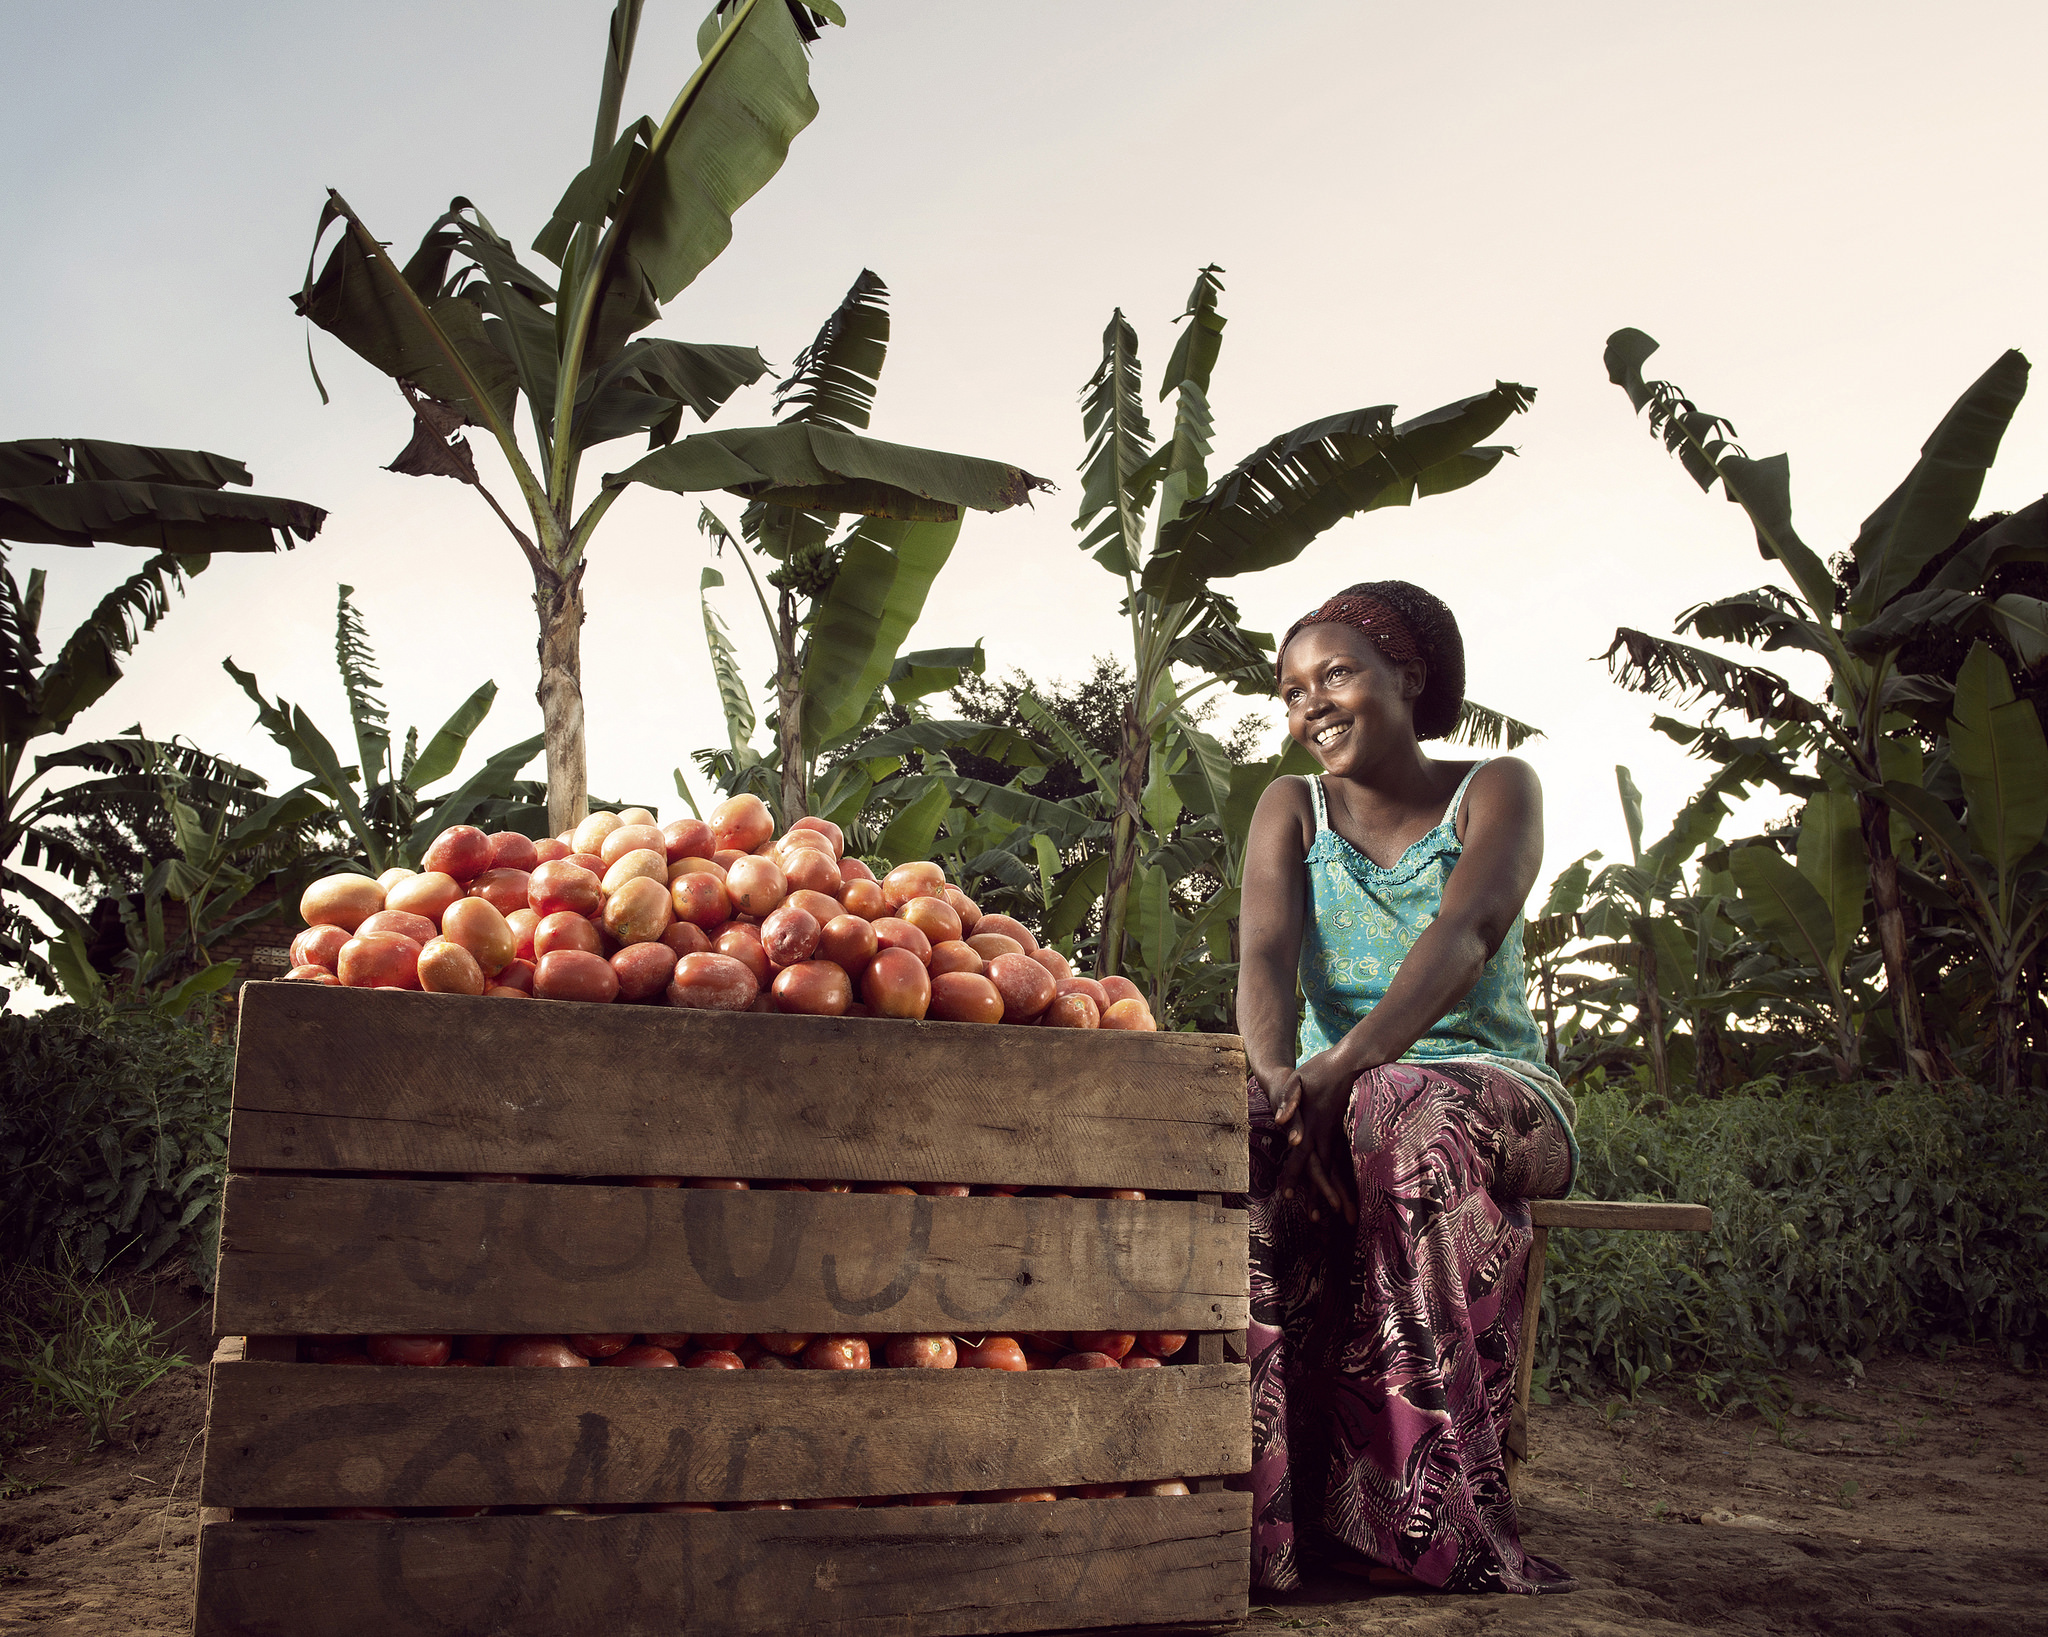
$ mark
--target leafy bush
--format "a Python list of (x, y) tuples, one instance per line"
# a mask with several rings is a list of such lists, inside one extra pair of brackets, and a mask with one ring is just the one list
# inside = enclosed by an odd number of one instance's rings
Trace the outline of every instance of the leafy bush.
[(139, 1271), (183, 1252), (199, 1282), (211, 1288), (223, 1176), (232, 1048), (196, 1013), (179, 1022), (143, 1012), (99, 1014), (63, 1006), (38, 1015), (0, 1015), (0, 1169), (9, 1181), (0, 1205), (0, 1264), (66, 1269), (93, 1275), (132, 1252)]
[(1631, 1391), (1659, 1376), (1682, 1376), (1709, 1402), (1754, 1394), (1766, 1372), (1797, 1360), (1861, 1361), (1883, 1346), (1938, 1350), (1957, 1341), (1995, 1340), (2020, 1367), (2048, 1345), (2048, 1110), (2038, 1101), (1999, 1100), (1973, 1087), (1793, 1086), (1766, 1079), (1727, 1099), (1683, 1101), (1655, 1115), (1624, 1091), (1591, 1091), (1578, 1104), (1583, 1165), (1577, 1192), (1594, 1198), (1691, 1200), (1712, 1206), (1716, 1224), (1708, 1235), (1559, 1230), (1552, 1235), (1537, 1367), (1550, 1392), (1591, 1393), (1602, 1376)]

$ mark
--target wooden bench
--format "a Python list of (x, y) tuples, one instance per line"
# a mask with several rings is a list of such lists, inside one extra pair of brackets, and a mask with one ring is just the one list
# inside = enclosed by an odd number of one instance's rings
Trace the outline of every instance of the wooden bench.
[(1522, 1470), (1530, 1459), (1527, 1422), (1549, 1232), (1552, 1227), (1601, 1229), (1613, 1231), (1659, 1231), (1708, 1232), (1713, 1224), (1711, 1208), (1693, 1203), (1634, 1203), (1566, 1199), (1530, 1201), (1534, 1237), (1526, 1274), (1522, 1332), (1516, 1379), (1515, 1405), (1507, 1442), (1509, 1483), (1518, 1489)]

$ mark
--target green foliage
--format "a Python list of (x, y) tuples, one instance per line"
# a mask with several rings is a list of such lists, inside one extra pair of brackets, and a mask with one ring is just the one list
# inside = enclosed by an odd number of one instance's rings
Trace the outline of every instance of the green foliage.
[(1865, 1360), (1884, 1347), (1935, 1350), (1946, 1342), (1993, 1341), (2021, 1367), (2048, 1347), (2048, 1111), (1955, 1082), (1938, 1089), (1859, 1082), (1815, 1088), (1764, 1080), (1722, 1100), (1687, 1099), (1666, 1108), (1617, 1090), (1581, 1091), (1576, 1128), (1584, 1159), (1575, 1192), (1599, 1199), (1684, 1199), (1710, 1202), (1716, 1219), (1709, 1235), (1557, 1230), (1552, 1233), (1537, 1365), (1551, 1393), (1594, 1394), (1603, 1380), (1629, 1386), (1662, 1378), (1715, 1403), (1766, 1390), (1765, 1376), (1793, 1359)]
[(14, 1306), (30, 1305), (33, 1317), (9, 1317), (7, 1350), (0, 1352), (0, 1368), (17, 1372), (28, 1389), (24, 1433), (78, 1414), (87, 1422), (88, 1449), (112, 1443), (127, 1419), (134, 1397), (175, 1369), (189, 1367), (188, 1358), (158, 1351), (158, 1329), (148, 1317), (134, 1313), (122, 1291), (83, 1281), (70, 1272), (26, 1280), (34, 1289), (31, 1302), (23, 1305), (17, 1292)]
[(94, 1276), (115, 1262), (145, 1270), (173, 1255), (184, 1255), (196, 1280), (212, 1288), (233, 1048), (204, 1016), (181, 1022), (149, 1012), (93, 1014), (66, 1005), (36, 1015), (0, 1015), (0, 1170), (9, 1180), (0, 1202), (0, 1263), (43, 1269), (74, 1268)]

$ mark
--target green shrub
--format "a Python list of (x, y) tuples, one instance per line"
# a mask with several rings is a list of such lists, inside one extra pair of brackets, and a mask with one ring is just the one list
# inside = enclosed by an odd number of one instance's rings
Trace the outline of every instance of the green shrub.
[(93, 1014), (63, 1006), (37, 1015), (0, 1015), (0, 1170), (9, 1180), (0, 1204), (0, 1264), (97, 1274), (118, 1257), (143, 1270), (178, 1252), (188, 1256), (194, 1276), (211, 1288), (223, 1175), (232, 1046), (216, 1039), (205, 1016), (173, 1021), (142, 1013)]
[(1712, 1206), (1716, 1224), (1709, 1235), (1555, 1231), (1537, 1365), (1551, 1392), (1591, 1393), (1603, 1377), (1631, 1391), (1657, 1377), (1686, 1377), (1702, 1398), (1718, 1402), (1754, 1391), (1768, 1372), (1798, 1360), (1860, 1361), (1886, 1346), (1938, 1351), (1959, 1341), (1995, 1341), (2019, 1367), (2048, 1344), (2048, 1118), (2040, 1100), (2002, 1101), (1972, 1087), (1788, 1086), (1767, 1079), (1723, 1100), (1687, 1100), (1653, 1115), (1623, 1091), (1591, 1091), (1578, 1104), (1583, 1165), (1576, 1192), (1593, 1198), (1690, 1200)]

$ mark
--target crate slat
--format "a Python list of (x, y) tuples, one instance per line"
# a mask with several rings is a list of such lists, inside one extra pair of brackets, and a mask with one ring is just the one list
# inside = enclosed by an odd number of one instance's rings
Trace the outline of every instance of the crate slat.
[(202, 1528), (196, 1637), (356, 1637), (365, 1630), (452, 1637), (628, 1637), (688, 1630), (726, 1637), (919, 1637), (1240, 1620), (1246, 1615), (1250, 1496), (1225, 1493), (1171, 1498), (783, 1513), (518, 1517), (382, 1522), (224, 1522)]
[(1128, 1033), (717, 1013), (344, 990), (292, 983), (250, 983), (242, 993), (229, 1163), (236, 1169), (696, 1176), (987, 1183), (1242, 1193), (1249, 1184), (1243, 1048), (1236, 1036)]
[(608, 1504), (891, 1496), (1186, 1477), (1246, 1471), (1250, 1462), (1247, 1367), (1233, 1364), (1124, 1371), (877, 1370), (868, 1372), (371, 1368), (290, 1364), (217, 1365), (200, 1499), (206, 1505), (275, 1507)]
[(1713, 1214), (1709, 1207), (1693, 1203), (1588, 1201), (1587, 1200), (1534, 1200), (1528, 1203), (1535, 1226), (1627, 1230), (1711, 1231)]
[(994, 1329), (1207, 1330), (1243, 1328), (1248, 1314), (1246, 1213), (1192, 1202), (921, 1197), (234, 1175), (228, 1183), (216, 1301), (217, 1333), (332, 1333), (963, 1332)]

